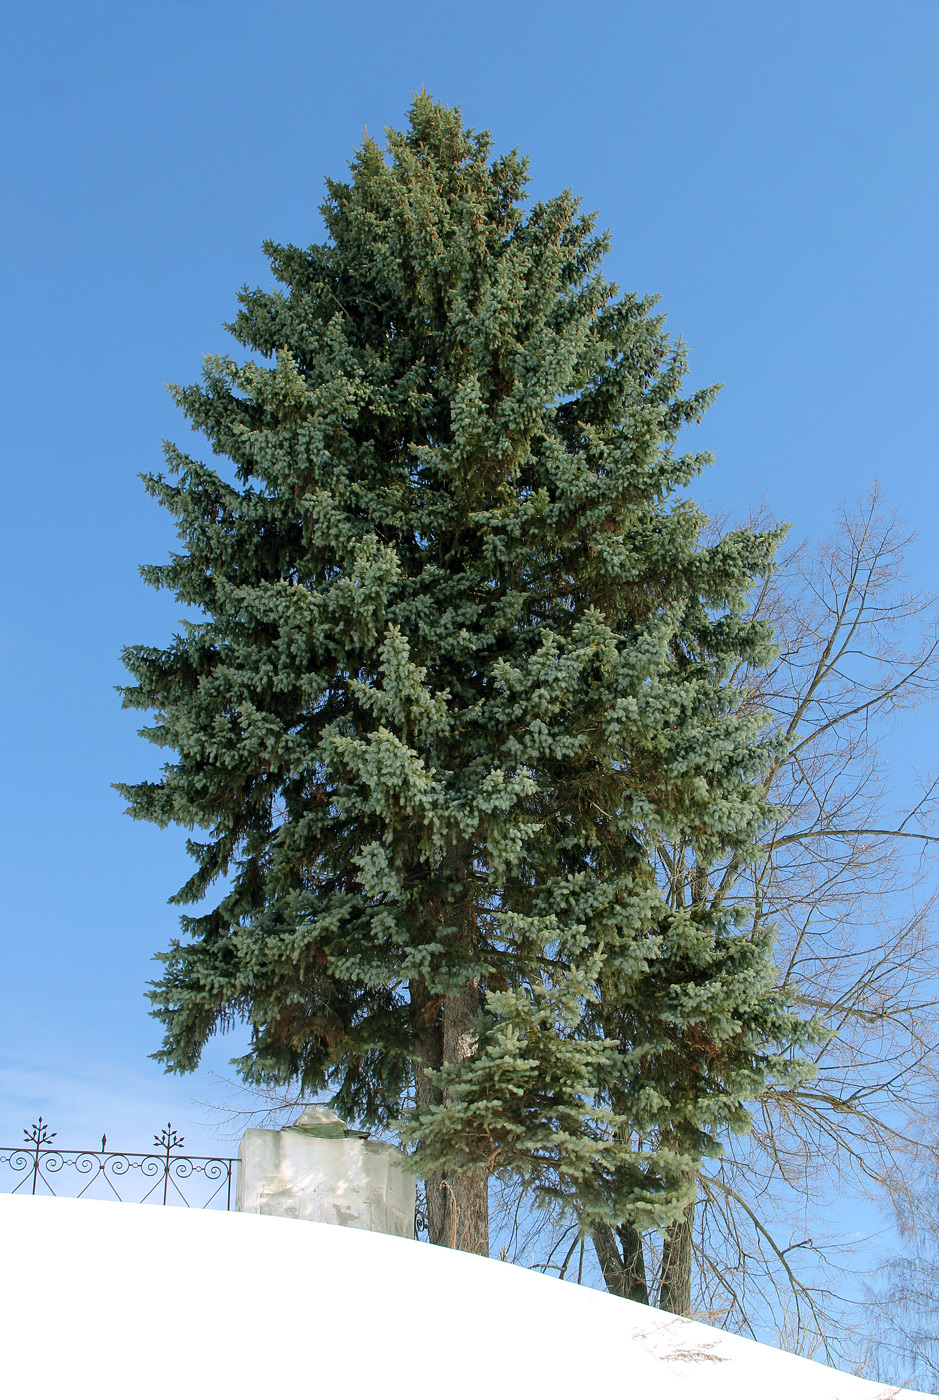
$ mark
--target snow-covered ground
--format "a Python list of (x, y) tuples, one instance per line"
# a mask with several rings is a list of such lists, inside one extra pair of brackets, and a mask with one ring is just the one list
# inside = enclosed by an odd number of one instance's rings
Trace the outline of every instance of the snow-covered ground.
[(3, 1394), (38, 1397), (130, 1395), (139, 1400), (329, 1396), (331, 1400), (433, 1396), (445, 1400), (586, 1396), (614, 1400), (873, 1400), (913, 1396), (672, 1315), (502, 1263), (364, 1231), (265, 1217), (102, 1202), (0, 1195), (1, 1299), (0, 1381)]

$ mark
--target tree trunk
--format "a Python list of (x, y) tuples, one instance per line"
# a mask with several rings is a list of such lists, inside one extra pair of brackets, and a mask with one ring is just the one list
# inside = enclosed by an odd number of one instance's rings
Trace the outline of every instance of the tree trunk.
[[(480, 992), (476, 980), (466, 981), (455, 996), (444, 998), (430, 995), (422, 984), (412, 985), (412, 1003), (420, 1020), (421, 1063), (415, 1066), (417, 1112), (424, 1112), (441, 1101), (441, 1090), (426, 1079), (423, 1069), (439, 1070), (445, 1064), (456, 1067), (476, 1051), (476, 1022), (480, 1011)], [(462, 1171), (431, 1175), (425, 1180), (428, 1232), (430, 1243), (489, 1256), (488, 1170), (481, 1165)], [(471, 954), (475, 946), (475, 910), (472, 903), (471, 882), (472, 847), (470, 842), (462, 841), (451, 846), (446, 862), (450, 872), (458, 881), (459, 893), (444, 912), (444, 922), (457, 925), (461, 945)]]
[(661, 1309), (685, 1316), (690, 1316), (691, 1305), (692, 1236), (695, 1206), (694, 1194), (679, 1218), (667, 1231), (664, 1242), (658, 1304)]
[(448, 1173), (428, 1177), (425, 1182), (427, 1205), (428, 1237), (431, 1243), (489, 1256), (488, 1209), (488, 1175), (483, 1168), (459, 1174)]
[[(458, 1173), (450, 1172), (427, 1177), (425, 1185), (429, 1239), (431, 1243), (489, 1256), (488, 1210), (488, 1171), (481, 1167)], [(424, 1039), (423, 1063), (416, 1068), (417, 1107), (420, 1113), (441, 1102), (441, 1091), (425, 1077), (423, 1068), (438, 1069), (445, 1064), (455, 1066), (472, 1054), (475, 1047), (473, 1028), (479, 1005), (479, 993), (475, 984), (467, 983), (456, 997), (441, 1000)]]
[(591, 1235), (607, 1288), (609, 1293), (648, 1305), (649, 1300), (642, 1239), (638, 1231), (627, 1221), (617, 1226), (615, 1231), (609, 1224), (601, 1223), (592, 1227)]

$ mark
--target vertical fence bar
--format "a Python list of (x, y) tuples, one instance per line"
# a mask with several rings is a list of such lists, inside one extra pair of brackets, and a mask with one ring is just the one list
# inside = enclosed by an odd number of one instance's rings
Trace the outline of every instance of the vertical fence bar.
[(34, 1197), (37, 1193), (40, 1170), (40, 1159), (42, 1148), (50, 1145), (57, 1134), (48, 1132), (48, 1126), (40, 1115), (37, 1123), (33, 1123), (31, 1131), (24, 1130), (24, 1137), (27, 1142), (33, 1143), (33, 1163), (31, 1189), (31, 1193)]

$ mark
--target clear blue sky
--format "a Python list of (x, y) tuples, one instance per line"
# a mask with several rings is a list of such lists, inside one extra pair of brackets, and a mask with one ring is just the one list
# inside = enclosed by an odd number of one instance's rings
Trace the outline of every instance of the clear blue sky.
[[(361, 132), (401, 123), (412, 91), (422, 85), (494, 135), (498, 147), (530, 152), (535, 195), (572, 187), (614, 233), (608, 271), (626, 288), (660, 293), (672, 329), (689, 343), (693, 381), (727, 384), (698, 437), (718, 458), (697, 495), (739, 513), (762, 498), (804, 536), (826, 529), (834, 505), (877, 478), (922, 535), (912, 566), (918, 583), (939, 588), (936, 395), (939, 4), (934, 0), (707, 0), (438, 4), (267, 0), (166, 0), (160, 4), (49, 1), (13, 7), (5, 17), (0, 76), (3, 109), (2, 240), (4, 502), (2, 688), (3, 955), (0, 988), (0, 1142), (9, 1142), (41, 1110), (70, 1142), (141, 1146), (169, 1115), (196, 1142), (211, 1144), (189, 1099), (215, 1093), (205, 1074), (170, 1080), (147, 1058), (160, 1037), (142, 996), (154, 953), (173, 937), (177, 917), (164, 901), (186, 876), (181, 836), (129, 822), (110, 783), (154, 772), (156, 756), (117, 705), (121, 645), (168, 638), (177, 610), (138, 581), (137, 564), (163, 559), (173, 537), (136, 475), (160, 466), (160, 440), (188, 434), (162, 385), (198, 378), (201, 355), (231, 347), (222, 327), (241, 283), (270, 285), (261, 239), (317, 240), (324, 175), (340, 176)], [(208, 1062), (222, 1068), (228, 1055), (220, 1045)]]

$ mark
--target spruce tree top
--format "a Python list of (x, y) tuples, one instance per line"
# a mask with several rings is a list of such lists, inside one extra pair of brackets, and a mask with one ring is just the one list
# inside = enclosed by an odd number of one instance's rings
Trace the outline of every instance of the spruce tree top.
[[(265, 247), (280, 288), (242, 292), (231, 333), (256, 359), (207, 358), (202, 384), (172, 393), (221, 461), (209, 466), (168, 445), (169, 474), (145, 477), (148, 489), (176, 518), (181, 551), (143, 576), (202, 613), (165, 648), (130, 647), (124, 704), (155, 712), (146, 736), (173, 754), (159, 782), (121, 786), (134, 816), (203, 830), (188, 846), (197, 868), (177, 902), (201, 901), (220, 877), (226, 890), (209, 911), (186, 917), (152, 994), (170, 1069), (192, 1069), (212, 1031), (244, 1017), (253, 1041), (238, 1068), (247, 1079), (329, 1089), (342, 1116), (376, 1124), (403, 1117), (435, 1162), (558, 1162), (576, 1138), (587, 1175), (628, 1148), (633, 1193), (669, 1164), (634, 1152), (634, 1136), (707, 1148), (721, 1128), (744, 1124), (744, 1102), (780, 1064), (775, 1049), (794, 1029), (772, 992), (767, 950), (738, 936), (735, 916), (665, 908), (654, 879), (655, 844), (682, 831), (702, 864), (748, 845), (766, 815), (760, 778), (774, 750), (758, 719), (735, 713), (731, 669), (767, 656), (767, 632), (743, 614), (747, 589), (772, 558), (776, 538), (739, 530), (705, 548), (700, 511), (681, 493), (707, 459), (673, 451), (679, 431), (702, 414), (714, 390), (681, 396), (685, 359), (647, 297), (619, 294), (600, 272), (607, 242), (571, 195), (525, 204), (526, 163), (515, 154), (492, 159), (490, 137), (465, 129), (459, 113), (417, 96), (407, 130), (362, 143), (347, 183), (328, 182), (324, 244)], [(468, 988), (475, 995), (472, 1030), (447, 1052), (445, 1017)], [(433, 1104), (414, 1107), (417, 1064), (439, 1074)], [(428, 1050), (428, 1026), (440, 1030), (437, 1062)]]

